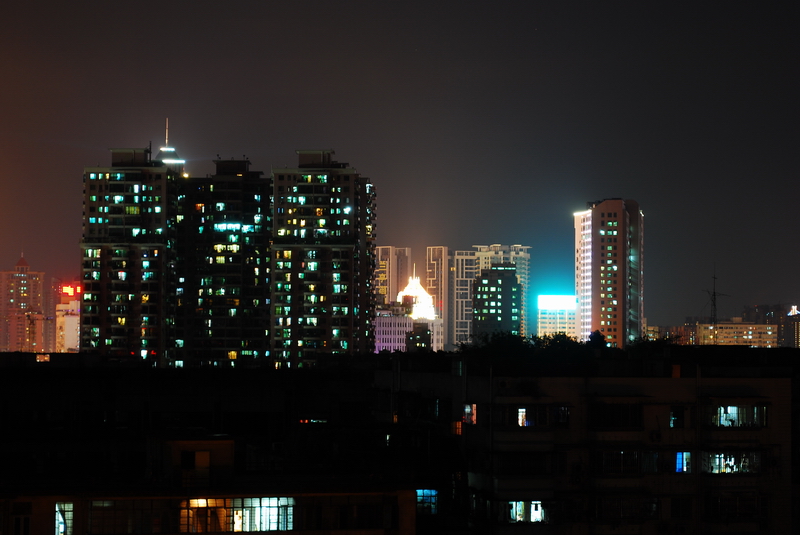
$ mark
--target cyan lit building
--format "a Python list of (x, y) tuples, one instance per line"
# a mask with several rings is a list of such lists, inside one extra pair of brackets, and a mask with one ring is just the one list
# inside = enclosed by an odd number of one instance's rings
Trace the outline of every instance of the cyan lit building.
[(563, 333), (573, 338), (577, 338), (577, 298), (573, 295), (539, 295), (537, 299), (537, 336), (551, 336), (556, 334)]
[(344, 353), (370, 353), (374, 351), (374, 337), (375, 295), (373, 289), (375, 262), (375, 192), (372, 182), (347, 164), (333, 160), (334, 150), (298, 150), (299, 163), (297, 168), (274, 169), (272, 173), (274, 208), (274, 228), (271, 259), (272, 275), (272, 325), (270, 334), (275, 362), (278, 367), (301, 365), (323, 354)]
[(271, 235), (270, 184), (261, 171), (251, 171), (249, 160), (215, 160), (216, 174), (204, 177), (185, 177), (180, 180), (177, 221), (176, 261), (177, 275), (176, 300), (175, 365), (223, 365), (251, 364), (269, 359), (269, 240)]

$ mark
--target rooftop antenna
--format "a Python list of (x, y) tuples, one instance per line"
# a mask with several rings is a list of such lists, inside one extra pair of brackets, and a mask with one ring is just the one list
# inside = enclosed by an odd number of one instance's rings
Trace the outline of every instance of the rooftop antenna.
[(726, 294), (721, 294), (716, 291), (716, 282), (717, 278), (715, 272), (715, 268), (714, 266), (712, 289), (711, 291), (705, 290), (709, 295), (711, 302), (711, 320), (713, 335), (713, 345), (717, 345), (717, 325), (718, 321), (717, 304), (717, 296), (729, 296)]
[(165, 147), (169, 147), (168, 137), (169, 135), (169, 120), (170, 119), (166, 118), (165, 137)]

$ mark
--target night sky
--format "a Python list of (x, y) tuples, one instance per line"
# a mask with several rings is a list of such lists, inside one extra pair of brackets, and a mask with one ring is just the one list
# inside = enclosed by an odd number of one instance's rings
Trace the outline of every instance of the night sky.
[(531, 245), (533, 293), (573, 293), (573, 212), (585, 209), (587, 201), (616, 197), (637, 199), (645, 213), (645, 304), (649, 324), (678, 324), (687, 316), (710, 315), (709, 294), (716, 271), (720, 317), (738, 315), (745, 304), (800, 304), (798, 224), (798, 21), (790, 3), (707, 2), (701, 7), (662, 2), (595, 2), (591, 3), (438, 1), (233, 1), (225, 2), (15, 2), (2, 8), (0, 99), (0, 269), (12, 270), (22, 250), (33, 269), (69, 279), (79, 274), (83, 166), (110, 165), (109, 148), (163, 144), (165, 117), (170, 119), (170, 140), (195, 176), (213, 172), (212, 159), (248, 156), (257, 171), (296, 165), (295, 149), (330, 148), (377, 184), (379, 245), (410, 246), (423, 278), (425, 246), (446, 245), (456, 249), (495, 243)]

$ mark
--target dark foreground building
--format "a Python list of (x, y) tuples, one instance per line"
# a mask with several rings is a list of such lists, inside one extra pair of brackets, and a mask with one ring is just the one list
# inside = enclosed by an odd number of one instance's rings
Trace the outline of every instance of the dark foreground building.
[(497, 338), (484, 348), (452, 354), (428, 353), (333, 357), (315, 369), (280, 370), (111, 368), (70, 355), (3, 354), (0, 359), (0, 475), (0, 532), (13, 535), (293, 531), (301, 534), (524, 533), (568, 534), (623, 533), (652, 534), (693, 533), (792, 534), (797, 508), (793, 415), (797, 351), (738, 348), (635, 346), (626, 351), (600, 350), (554, 338), (536, 349)]
[(248, 160), (214, 160), (216, 171), (214, 175), (203, 177), (185, 177), (180, 180), (176, 222), (176, 268), (178, 276), (176, 289), (175, 346), (172, 364), (176, 366), (235, 365), (253, 366), (270, 363), (269, 332), (270, 281), (269, 274), (271, 225), (270, 182), (260, 171), (252, 171)]

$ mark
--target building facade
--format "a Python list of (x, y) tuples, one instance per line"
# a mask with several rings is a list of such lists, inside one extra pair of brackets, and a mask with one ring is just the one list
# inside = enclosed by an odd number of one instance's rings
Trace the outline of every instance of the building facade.
[(58, 288), (59, 302), (56, 306), (55, 315), (55, 352), (64, 353), (76, 353), (80, 351), (80, 311), (82, 291), (82, 285), (79, 280), (67, 284), (61, 283)]
[(643, 264), (643, 214), (635, 200), (607, 199), (602, 201), (589, 202), (586, 211), (574, 213), (575, 231), (575, 282), (578, 301), (578, 331), (580, 340), (587, 340), (592, 332), (599, 331), (604, 337), (608, 345), (621, 348), (644, 335)]
[(410, 248), (389, 246), (378, 246), (375, 248), (376, 254), (376, 262), (374, 287), (378, 305), (388, 305), (400, 291), (412, 275), (411, 257)]
[(165, 146), (159, 154), (160, 159), (151, 159), (151, 149), (111, 149), (111, 167), (86, 167), (84, 174), (84, 210), (81, 246), (82, 256), (83, 301), (81, 309), (81, 349), (116, 359), (143, 359), (163, 367), (169, 362), (174, 330), (175, 247), (175, 225), (178, 179), (183, 171), (183, 161), (178, 159), (173, 149)]
[(537, 299), (537, 336), (550, 336), (561, 333), (573, 338), (577, 338), (577, 300), (575, 296), (559, 295), (539, 295)]
[(536, 321), (532, 297), (529, 293), (530, 285), (530, 246), (493, 244), (491, 245), (472, 245), (476, 251), (480, 270), (487, 269), (496, 264), (513, 264), (516, 269), (517, 279), (521, 286), (521, 321), (520, 334), (525, 337), (535, 333)]
[(175, 332), (175, 361), (177, 365), (247, 365), (269, 359), (269, 310), (270, 266), (269, 243), (271, 235), (270, 182), (260, 171), (251, 171), (249, 160), (215, 160), (216, 172), (213, 176), (182, 178), (179, 183), (180, 198), (176, 223), (176, 266), (177, 274)]
[(694, 345), (732, 345), (759, 348), (775, 348), (780, 347), (778, 336), (779, 329), (778, 325), (744, 322), (740, 316), (724, 321), (719, 321), (715, 323), (703, 322), (694, 322), (686, 325), (691, 331), (687, 339)]
[(30, 352), (46, 351), (45, 339), (45, 316), (44, 272), (31, 271), (30, 265), (22, 255), (13, 270), (0, 272), (0, 352), (13, 352), (17, 351)]
[[(449, 316), (449, 309), (448, 296), (450, 275), (449, 256), (449, 249), (445, 246), (428, 246), (426, 250), (426, 291), (433, 299), (436, 316), (442, 319), (447, 327)], [(445, 338), (445, 344), (449, 344), (450, 340), (450, 335), (446, 326)]]
[(473, 286), (473, 320), (472, 333), (473, 337), (488, 337), (496, 333), (510, 333), (514, 335), (520, 335), (521, 328), (522, 286), (518, 281), (515, 264), (503, 263), (482, 269)]
[(301, 365), (305, 362), (315, 360), (318, 355), (336, 353), (370, 353), (374, 351), (375, 294), (373, 290), (375, 259), (375, 192), (372, 182), (347, 164), (333, 160), (334, 150), (298, 150), (299, 167), (273, 170), (274, 227), (271, 255), (272, 322), (270, 335), (274, 361), (278, 367)]

